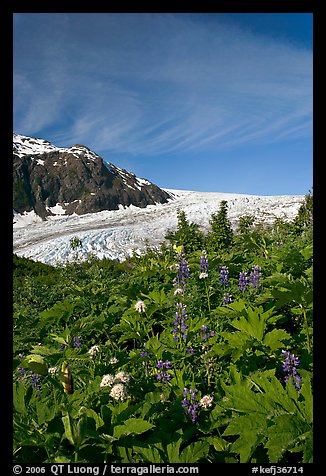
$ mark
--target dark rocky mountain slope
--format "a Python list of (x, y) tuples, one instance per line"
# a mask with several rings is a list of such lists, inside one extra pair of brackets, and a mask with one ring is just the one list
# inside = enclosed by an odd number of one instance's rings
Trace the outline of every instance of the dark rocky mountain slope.
[(143, 208), (158, 203), (165, 203), (173, 197), (154, 184), (114, 165), (106, 163), (102, 158), (83, 145), (78, 144), (67, 148), (59, 148), (45, 140), (14, 134), (13, 141), (13, 209), (19, 213), (33, 211), (43, 219), (50, 215), (63, 214), (70, 215), (74, 213), (78, 215), (97, 212), (104, 210), (119, 210), (119, 205), (126, 206), (132, 205)]

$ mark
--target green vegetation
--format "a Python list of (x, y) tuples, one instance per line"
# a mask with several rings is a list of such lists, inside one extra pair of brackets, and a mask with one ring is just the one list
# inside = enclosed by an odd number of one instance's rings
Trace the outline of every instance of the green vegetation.
[(30, 205), (29, 199), (29, 195), (26, 182), (22, 179), (16, 179), (13, 185), (13, 200), (14, 208), (19, 211), (22, 210), (29, 209)]
[[(183, 211), (178, 213), (178, 229), (167, 234), (168, 244), (162, 245), (159, 252), (150, 250), (143, 256), (132, 258), (122, 263), (92, 258), (85, 262), (54, 267), (14, 256), (14, 463), (116, 462), (127, 463), (275, 463), (289, 465), (313, 462), (312, 433), (313, 311), (312, 288), (312, 198), (309, 194), (293, 223), (278, 220), (271, 226), (256, 225), (250, 216), (242, 218), (236, 234), (230, 227), (225, 202), (211, 219), (212, 231), (205, 236), (196, 225), (189, 223)], [(77, 250), (83, 243), (75, 236), (70, 245)]]

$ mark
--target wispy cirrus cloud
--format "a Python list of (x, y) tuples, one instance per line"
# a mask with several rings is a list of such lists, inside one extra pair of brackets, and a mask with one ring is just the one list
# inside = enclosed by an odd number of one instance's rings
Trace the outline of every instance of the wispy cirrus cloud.
[(235, 26), (225, 26), (222, 21), (207, 25), (188, 16), (168, 14), (38, 14), (19, 22), (15, 36), (15, 83), (14, 96), (15, 130), (32, 135), (48, 134), (65, 144), (83, 142), (97, 150), (136, 155), (152, 155), (228, 148), (251, 142), (267, 143), (297, 137), (311, 136), (312, 96), (312, 54), (309, 50), (271, 38), (256, 36), (250, 32)]

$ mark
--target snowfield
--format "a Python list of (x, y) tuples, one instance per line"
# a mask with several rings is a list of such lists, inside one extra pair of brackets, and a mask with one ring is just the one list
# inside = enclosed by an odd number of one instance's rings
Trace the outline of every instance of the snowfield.
[[(93, 255), (100, 259), (105, 258), (115, 259), (121, 261), (134, 254), (140, 254), (145, 251), (147, 246), (154, 247), (164, 241), (164, 236), (168, 229), (175, 229), (177, 225), (177, 209), (185, 210), (188, 221), (198, 223), (203, 231), (208, 231), (210, 215), (218, 211), (220, 202), (225, 199), (228, 203), (228, 216), (235, 229), (240, 216), (249, 214), (255, 216), (257, 221), (271, 223), (278, 217), (288, 221), (294, 218), (304, 198), (304, 195), (264, 196), (211, 192), (201, 192), (164, 189), (175, 198), (165, 204), (150, 205), (145, 208), (139, 208), (132, 206), (112, 211), (105, 211), (82, 215), (63, 215), (59, 203), (50, 210), (57, 215), (48, 218), (45, 222), (33, 212), (21, 215), (14, 212), (13, 237), (13, 250), (17, 255), (54, 265), (64, 264), (75, 259), (84, 260)], [(82, 247), (77, 250), (71, 250), (70, 239), (77, 236), (82, 242)]]

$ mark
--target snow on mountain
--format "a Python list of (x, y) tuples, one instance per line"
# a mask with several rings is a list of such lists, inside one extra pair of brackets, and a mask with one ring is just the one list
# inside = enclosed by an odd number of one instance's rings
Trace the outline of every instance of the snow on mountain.
[(156, 185), (143, 178), (138, 178), (134, 174), (111, 163), (107, 163), (99, 156), (83, 145), (77, 144), (67, 148), (57, 147), (45, 140), (14, 134), (13, 139), (13, 207), (17, 213), (24, 214), (33, 211), (44, 220), (51, 216), (95, 213), (105, 210), (118, 210), (120, 205), (126, 206), (133, 205), (141, 208), (158, 203), (166, 203), (170, 196)]
[(56, 151), (64, 153), (69, 153), (73, 155), (78, 158), (81, 154), (86, 155), (89, 160), (94, 160), (100, 157), (92, 151), (86, 147), (82, 145), (75, 145), (71, 147), (65, 148), (55, 146), (48, 141), (43, 139), (37, 138), (33, 138), (19, 134), (13, 133), (13, 152), (20, 157), (24, 157), (26, 155), (40, 155), (42, 154)]
[(205, 231), (209, 229), (209, 221), (211, 214), (218, 211), (220, 202), (225, 199), (228, 203), (228, 217), (235, 228), (240, 217), (249, 214), (254, 215), (257, 221), (271, 223), (278, 217), (288, 221), (294, 218), (305, 196), (264, 196), (211, 192), (200, 192), (165, 189), (173, 198), (162, 204), (149, 205), (145, 208), (139, 208), (132, 205), (128, 207), (119, 206), (119, 210), (103, 211), (81, 215), (59, 215), (47, 217), (46, 221), (40, 222), (38, 217), (32, 212), (21, 214), (15, 214), (14, 221), (13, 244), (14, 253), (42, 262), (55, 265), (62, 264), (75, 259), (77, 251), (71, 250), (70, 239), (77, 236), (82, 241), (82, 248), (78, 250), (78, 258), (83, 261), (91, 254), (101, 259), (105, 257), (122, 261), (135, 253), (141, 254), (146, 248), (147, 244), (152, 247), (158, 246), (164, 240), (164, 236), (168, 229), (174, 229), (177, 225), (177, 209), (184, 210), (189, 221), (200, 224), (201, 229)]

